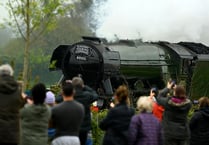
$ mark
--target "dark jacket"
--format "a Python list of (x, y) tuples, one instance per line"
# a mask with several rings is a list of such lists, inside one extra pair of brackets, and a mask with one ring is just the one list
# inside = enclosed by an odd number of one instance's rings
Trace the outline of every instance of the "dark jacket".
[(140, 114), (133, 116), (130, 123), (129, 130), (129, 145), (162, 145), (162, 139), (161, 128), (161, 124), (159, 120), (151, 113), (140, 113)]
[(14, 79), (13, 77), (9, 76), (0, 76), (0, 143), (12, 143), (17, 144), (19, 141), (19, 110), (23, 105), (23, 101), (21, 96), (21, 92), (18, 84)]
[(191, 132), (190, 145), (208, 145), (209, 143), (209, 107), (205, 108), (201, 108), (199, 111), (195, 112), (193, 116), (190, 121), (190, 130)]
[(174, 101), (172, 100), (176, 98), (175, 96), (171, 97), (166, 97), (168, 92), (169, 92), (169, 89), (166, 88), (161, 91), (156, 99), (157, 99), (157, 102), (165, 108), (164, 115), (163, 113), (162, 125), (164, 133), (164, 137), (167, 139), (185, 140), (189, 138), (190, 137), (189, 128), (187, 117), (189, 111), (192, 105), (190, 100), (186, 98), (179, 103), (177, 103)]
[(51, 116), (51, 111), (49, 106), (45, 105), (26, 105), (25, 107), (20, 110), (20, 115), (21, 121), (20, 125), (21, 125), (20, 144), (21, 145), (47, 145), (48, 139), (48, 123)]
[(131, 118), (134, 114), (134, 110), (129, 108), (126, 104), (127, 103), (123, 103), (116, 105), (114, 108), (110, 109), (106, 117), (100, 122), (99, 126), (101, 129), (106, 131), (103, 141), (103, 145), (127, 145), (128, 143), (128, 131)]
[(82, 104), (83, 104), (85, 111), (84, 120), (81, 126), (81, 131), (87, 131), (91, 130), (91, 118), (90, 107), (92, 103), (98, 99), (98, 95), (94, 90), (87, 86), (83, 87), (85, 88), (76, 88), (76, 93), (74, 97), (74, 99)]

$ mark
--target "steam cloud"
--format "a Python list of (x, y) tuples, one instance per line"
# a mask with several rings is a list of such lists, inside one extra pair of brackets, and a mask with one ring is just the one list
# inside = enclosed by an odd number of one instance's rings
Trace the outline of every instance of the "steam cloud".
[(209, 1), (205, 0), (108, 0), (107, 5), (106, 11), (107, 15), (103, 18), (104, 20), (100, 27), (97, 31), (97, 35), (111, 39), (113, 39), (115, 34), (120, 38), (124, 39), (128, 39), (141, 38), (146, 41), (158, 41), (158, 40), (174, 42), (185, 41), (201, 42), (205, 44), (209, 45)]

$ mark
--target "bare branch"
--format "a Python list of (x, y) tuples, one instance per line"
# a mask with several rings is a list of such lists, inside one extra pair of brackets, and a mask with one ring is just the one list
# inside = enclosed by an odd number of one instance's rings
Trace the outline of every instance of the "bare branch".
[(17, 20), (17, 18), (15, 14), (14, 9), (12, 5), (10, 0), (9, 1), (9, 6), (11, 10), (13, 16), (16, 24), (19, 32), (24, 40), (25, 42), (26, 40), (25, 35), (23, 33)]
[(23, 19), (26, 24), (26, 15), (24, 3), (22, 3), (21, 6), (23, 18)]

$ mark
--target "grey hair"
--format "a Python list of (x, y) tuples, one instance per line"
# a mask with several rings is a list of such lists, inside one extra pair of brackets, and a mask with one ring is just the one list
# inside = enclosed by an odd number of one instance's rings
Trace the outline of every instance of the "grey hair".
[(79, 77), (74, 77), (72, 80), (72, 85), (75, 87), (83, 87), (84, 85), (83, 79)]
[(1, 77), (3, 75), (8, 75), (13, 76), (14, 71), (13, 71), (12, 67), (8, 64), (4, 64), (0, 66), (0, 73)]
[(146, 96), (142, 96), (138, 99), (137, 104), (137, 109), (141, 112), (152, 112), (153, 106), (152, 107), (152, 102), (150, 98)]

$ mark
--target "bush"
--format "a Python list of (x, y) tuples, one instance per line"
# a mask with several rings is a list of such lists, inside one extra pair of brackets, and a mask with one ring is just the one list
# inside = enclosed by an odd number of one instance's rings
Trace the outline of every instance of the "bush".
[(199, 109), (198, 105), (193, 105), (188, 114), (188, 119), (190, 120), (192, 117), (195, 111), (197, 111)]
[(108, 110), (100, 110), (99, 112), (93, 111), (92, 114), (92, 133), (93, 145), (101, 145), (102, 143), (102, 142), (104, 135), (104, 131), (101, 130), (98, 125), (99, 125), (99, 123), (107, 114)]

